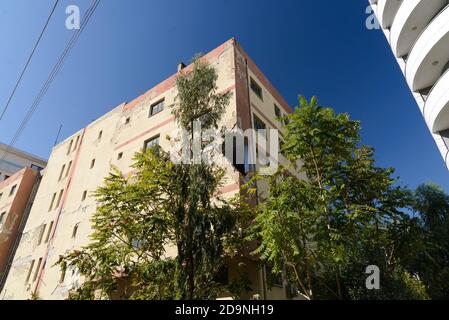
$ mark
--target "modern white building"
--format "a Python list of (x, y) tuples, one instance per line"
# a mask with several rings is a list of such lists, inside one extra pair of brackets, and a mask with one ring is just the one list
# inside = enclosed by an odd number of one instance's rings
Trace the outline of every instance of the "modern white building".
[(46, 167), (47, 161), (29, 153), (15, 148), (8, 148), (8, 146), (0, 142), (0, 181), (6, 180), (11, 176), (24, 168), (29, 167), (37, 171), (39, 171)]
[(449, 168), (449, 40), (449, 0), (369, 0), (372, 8), (399, 64), (422, 113), (428, 127), (432, 134), (448, 168)]

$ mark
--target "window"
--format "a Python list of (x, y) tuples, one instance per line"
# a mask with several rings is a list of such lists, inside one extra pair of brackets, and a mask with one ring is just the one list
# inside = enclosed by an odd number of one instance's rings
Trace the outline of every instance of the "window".
[(159, 135), (145, 141), (144, 144), (144, 151), (145, 151), (150, 148), (152, 148), (158, 146), (159, 146), (160, 141), (160, 137)]
[(41, 225), (41, 228), (38, 241), (38, 245), (39, 245), (43, 242), (42, 241), (45, 231), (46, 227), (45, 223), (42, 227)]
[(60, 208), (59, 207), (61, 203), (61, 200), (63, 195), (63, 191), (65, 190), (61, 190), (59, 194), (58, 199), (56, 204), (56, 208)]
[[(259, 138), (265, 138), (265, 149), (267, 148), (267, 132), (265, 131), (265, 137), (263, 137), (262, 132), (258, 132), (260, 131), (258, 130), (266, 130), (266, 124), (255, 115), (254, 115), (253, 119), (254, 123), (254, 129), (257, 130), (256, 135), (256, 156), (259, 157), (259, 150), (260, 144), (263, 144), (263, 141), (260, 141)], [(263, 163), (267, 162), (266, 161), (266, 150), (265, 150), (265, 154), (262, 152), (260, 160)]]
[(32, 272), (35, 262), (35, 260), (32, 260), (27, 276), (26, 281), (24, 282), (28, 283), (30, 279)]
[(0, 200), (2, 198), (3, 194), (4, 193), (0, 193)]
[(101, 141), (103, 133), (103, 131), (100, 131), (98, 136), (98, 140)]
[(6, 212), (4, 212), (0, 214), (0, 225), (4, 223), (6, 220)]
[(129, 124), (130, 122), (130, 117), (127, 117), (125, 121), (125, 125)]
[(259, 130), (266, 130), (266, 126), (264, 122), (261, 120), (255, 115), (254, 116), (254, 129)]
[(84, 191), (82, 197), (82, 201), (85, 201), (87, 197), (87, 191)]
[(71, 169), (72, 163), (72, 161), (70, 161), (68, 166), (67, 169), (65, 176), (66, 177), (68, 177), (69, 174)]
[(17, 187), (17, 185), (14, 185), (11, 189), (9, 195), (10, 196), (14, 195), (16, 191)]
[(278, 121), (281, 121), (282, 124), (281, 117), (282, 119), (282, 114), (280, 109), (275, 103), (274, 106), (275, 115)]
[(37, 264), (33, 279), (33, 282), (37, 280), (39, 274), (39, 270), (41, 266), (42, 262), (42, 258), (39, 258), (38, 264)]
[[(226, 159), (231, 162), (235, 169), (243, 175), (244, 175), (250, 171), (249, 158), (249, 148), (248, 137), (234, 136), (232, 140), (232, 150), (232, 154), (228, 154), (231, 150), (226, 150), (226, 140), (222, 146), (222, 152)], [(243, 151), (243, 155), (241, 154)]]
[(262, 88), (261, 87), (253, 78), (250, 78), (250, 86), (253, 92), (262, 100), (263, 100)]
[(117, 157), (117, 160), (121, 160), (123, 156), (123, 152), (120, 152)]
[(73, 150), (76, 150), (77, 149), (80, 137), (81, 136), (77, 136), (75, 144)]
[(52, 197), (51, 203), (50, 204), (48, 212), (49, 210), (49, 212), (52, 211), (53, 207), (57, 194), (58, 193), (54, 193)]
[(156, 103), (152, 105), (151, 104), (150, 112), (150, 116), (153, 116), (160, 112), (164, 110), (165, 100), (166, 99), (163, 99)]
[(65, 164), (64, 164), (61, 169), (58, 181), (61, 181), (63, 175), (65, 170)]
[(72, 233), (72, 238), (75, 238), (77, 234), (79, 225), (78, 224), (74, 226)]
[(45, 239), (45, 243), (49, 243), (48, 242), (50, 239), (51, 234), (54, 223), (53, 221), (52, 221), (49, 226), (48, 231), (47, 229), (47, 234)]
[(90, 167), (90, 169), (94, 168), (95, 164), (95, 159), (92, 159)]
[(73, 139), (72, 139), (69, 144), (68, 151), (67, 150), (67, 155), (69, 155), (71, 151), (73, 143)]
[(274, 103), (275, 116), (278, 118), (282, 117), (282, 114), (280, 108), (275, 104)]
[(32, 169), (39, 172), (43, 170), (43, 168), (39, 166), (33, 164), (30, 166), (31, 168)]

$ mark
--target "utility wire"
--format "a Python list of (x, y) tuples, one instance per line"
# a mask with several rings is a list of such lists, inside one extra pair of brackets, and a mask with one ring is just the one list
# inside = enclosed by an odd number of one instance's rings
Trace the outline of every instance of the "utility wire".
[(37, 40), (27, 61), (17, 81), (11, 94), (10, 95), (8, 100), (0, 116), (0, 121), (2, 120), (15, 94), (27, 69), (41, 40), (54, 13), (57, 6), (60, 0), (56, 0), (49, 15), (43, 28)]
[(20, 136), (40, 103), (48, 90), (57, 74), (60, 70), (66, 58), (69, 54), (79, 37), (87, 25), (91, 17), (95, 11), (101, 0), (92, 0), (91, 4), (84, 16), (80, 24), (80, 28), (76, 30), (70, 40), (67, 44), (63, 52), (54, 66), (44, 85), (41, 90), (36, 97), (33, 102), (11, 141), (2, 156), (0, 160), (4, 160), (6, 156), (14, 146)]

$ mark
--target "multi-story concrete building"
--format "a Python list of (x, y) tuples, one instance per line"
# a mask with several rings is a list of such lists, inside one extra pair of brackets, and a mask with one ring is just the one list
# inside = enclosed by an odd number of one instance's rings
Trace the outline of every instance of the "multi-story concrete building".
[(9, 267), (20, 239), (20, 235), (30, 210), (38, 184), (40, 175), (39, 172), (28, 167), (26, 167), (5, 180), (0, 182), (0, 291), (5, 282)]
[(449, 8), (447, 0), (370, 0), (371, 6), (401, 68), (426, 122), (449, 169), (449, 37)]
[[(55, 265), (60, 255), (89, 243), (92, 230), (90, 219), (96, 208), (96, 202), (90, 195), (103, 181), (110, 171), (111, 164), (117, 167), (124, 173), (130, 172), (133, 155), (149, 145), (158, 144), (167, 151), (172, 147), (168, 137), (176, 130), (177, 125), (169, 107), (174, 101), (176, 94), (175, 83), (180, 67), (178, 72), (160, 83), (133, 101), (123, 103), (114, 109), (53, 148), (46, 171), (39, 189), (3, 291), (0, 295), (0, 299), (28, 299), (34, 293), (44, 299), (63, 299), (67, 297), (69, 289), (81, 280), (75, 269), (64, 273)], [(287, 103), (235, 40), (231, 39), (205, 55), (203, 59), (216, 69), (218, 76), (218, 92), (232, 92), (232, 99), (222, 121), (223, 125), (230, 129), (236, 127), (245, 130), (251, 128), (282, 129), (277, 117), (292, 111)], [(243, 260), (252, 282), (253, 292), (249, 293), (248, 298), (258, 293), (262, 298), (284, 298), (287, 288), (281, 283), (270, 290), (266, 285), (267, 269), (257, 269), (255, 262), (247, 255), (239, 260), (230, 262), (227, 276), (231, 278), (235, 275)], [(226, 185), (221, 190), (222, 195), (229, 196), (239, 192), (243, 177), (241, 167), (227, 165)], [(168, 253), (174, 255), (176, 250), (172, 248)], [(193, 68), (190, 64), (183, 71)]]
[(0, 181), (5, 180), (11, 176), (15, 173), (26, 167), (30, 167), (38, 171), (46, 167), (46, 161), (36, 156), (15, 148), (8, 147), (7, 145), (0, 143)]
[(39, 182), (41, 170), (46, 167), (46, 161), (36, 156), (15, 148), (11, 148), (4, 144), (0, 143), (0, 244), (0, 290), (2, 289), (16, 248), (20, 239), (20, 235), (27, 218)]

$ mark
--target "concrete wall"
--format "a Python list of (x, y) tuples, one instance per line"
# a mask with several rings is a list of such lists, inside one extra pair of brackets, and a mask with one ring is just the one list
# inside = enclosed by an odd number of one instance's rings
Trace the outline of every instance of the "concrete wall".
[[(39, 189), (10, 273), (0, 298), (9, 299), (28, 299), (34, 291), (43, 299), (65, 299), (70, 288), (81, 280), (76, 271), (69, 270), (62, 282), (59, 267), (54, 266), (60, 255), (89, 243), (92, 230), (90, 220), (96, 209), (96, 200), (89, 196), (82, 201), (85, 191), (89, 195), (102, 184), (103, 180), (108, 174), (112, 165), (116, 166), (124, 173), (130, 173), (133, 155), (142, 149), (146, 140), (159, 135), (161, 148), (169, 151), (172, 147), (168, 137), (172, 137), (177, 125), (169, 107), (175, 101), (176, 91), (174, 87), (177, 74), (175, 74), (131, 102), (123, 103), (55, 147), (52, 151), (47, 168)], [(232, 97), (221, 124), (230, 129), (236, 126), (252, 127), (252, 113), (256, 112), (269, 126), (278, 127), (274, 115), (274, 101), (282, 108), (284, 113), (289, 112), (289, 108), (277, 92), (235, 41), (231, 39), (207, 54), (204, 59), (218, 71), (218, 92), (232, 92)], [(221, 191), (224, 196), (231, 196), (239, 192), (242, 178), (232, 165), (228, 165), (225, 185)], [(264, 102), (257, 101), (248, 90), (249, 74), (257, 79), (263, 88), (265, 96)], [(249, 263), (248, 267), (254, 277), (254, 292), (258, 293), (263, 289), (259, 275), (254, 263)], [(151, 105), (165, 98), (165, 110), (149, 118)], [(176, 248), (167, 248), (168, 255), (176, 255)], [(42, 233), (49, 234), (47, 242), (46, 237), (39, 243)], [(193, 66), (187, 66), (183, 72), (188, 71)], [(230, 270), (230, 275), (235, 274), (235, 270)], [(72, 234), (76, 226), (76, 237)], [(94, 158), (96, 163), (91, 168)]]
[[(37, 174), (38, 173), (29, 168), (24, 168), (6, 180), (1, 182), (0, 183), (0, 215), (2, 215), (0, 226), (0, 280), (6, 271), (8, 260), (12, 252), (14, 244), (18, 235), (19, 227), (30, 199), (30, 196), (36, 181)], [(12, 188), (14, 188), (14, 193), (11, 193)]]

